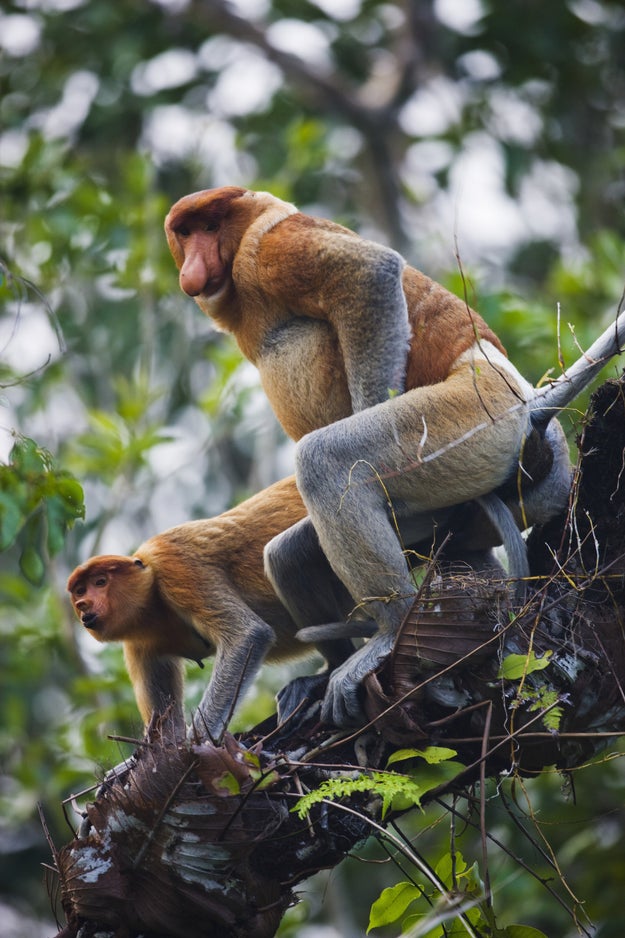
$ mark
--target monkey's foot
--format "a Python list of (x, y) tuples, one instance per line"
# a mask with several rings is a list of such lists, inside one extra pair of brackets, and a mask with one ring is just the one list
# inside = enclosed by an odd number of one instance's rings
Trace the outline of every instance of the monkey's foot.
[(359, 687), (365, 676), (375, 670), (384, 658), (391, 652), (395, 638), (394, 633), (378, 632), (362, 647), (356, 651), (342, 664), (333, 671), (329, 679), (328, 686), (322, 706), (322, 720), (340, 727), (345, 726), (356, 725), (363, 722), (364, 716), (359, 699)]
[(303, 718), (308, 712), (312, 704), (318, 704), (328, 679), (327, 671), (314, 675), (300, 676), (295, 678), (276, 694), (278, 718), (280, 724), (289, 719), (298, 711), (298, 720)]

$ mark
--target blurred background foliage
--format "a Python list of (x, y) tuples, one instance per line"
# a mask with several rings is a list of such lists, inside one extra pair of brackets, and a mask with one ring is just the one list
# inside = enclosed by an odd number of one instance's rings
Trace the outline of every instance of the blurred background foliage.
[[(0, 907), (8, 936), (51, 935), (54, 929), (40, 865), (50, 857), (36, 809), (40, 801), (57, 845), (72, 836), (60, 804), (128, 750), (107, 736), (141, 731), (119, 649), (96, 647), (70, 617), (63, 584), (72, 566), (96, 551), (128, 552), (159, 528), (218, 512), (291, 470), (292, 451), (266, 405), (254, 371), (180, 292), (161, 228), (170, 202), (189, 191), (228, 183), (268, 189), (311, 213), (328, 216), (400, 249), (411, 261), (471, 300), (502, 337), (518, 366), (535, 382), (567, 361), (610, 321), (622, 293), (625, 172), (625, 10), (620, 2), (507, 0), (154, 0), (137, 5), (133, 0), (5, 0), (0, 13), (0, 349)], [(489, 802), (489, 832), (536, 875), (491, 844), (490, 859), (498, 921), (526, 921), (558, 937), (579, 933), (567, 907), (581, 911), (547, 862), (543, 836), (551, 843), (569, 885), (604, 938), (621, 936), (623, 803), (625, 780), (617, 757), (575, 774), (575, 798), (556, 774), (528, 783), (528, 800), (514, 787)], [(316, 882), (284, 924), (283, 935), (349, 937), (365, 933), (369, 906), (381, 887), (402, 877), (392, 865), (349, 863)], [(410, 822), (417, 849), (433, 864), (449, 849), (449, 814), (433, 810)], [(236, 719), (241, 727), (268, 710), (286, 672), (269, 668)], [(478, 838), (466, 827), (464, 859), (480, 857)], [(190, 702), (206, 680), (190, 671)], [(580, 414), (564, 419), (574, 437)]]

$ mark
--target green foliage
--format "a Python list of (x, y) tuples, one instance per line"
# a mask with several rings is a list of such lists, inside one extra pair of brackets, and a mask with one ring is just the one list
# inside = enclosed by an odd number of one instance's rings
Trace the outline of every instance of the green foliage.
[[(135, 387), (132, 397), (128, 398), (122, 393), (118, 399), (117, 414), (95, 409), (88, 411), (89, 430), (77, 436), (72, 447), (72, 463), (76, 470), (87, 475), (98, 473), (100, 478), (111, 482), (123, 476), (131, 477), (145, 466), (150, 451), (155, 447), (172, 439), (170, 435), (164, 431), (159, 422), (149, 422), (146, 418), (146, 412), (149, 402), (142, 398)], [(124, 405), (126, 400), (130, 406)]]
[(389, 758), (387, 762), (387, 767), (398, 762), (419, 758), (423, 759), (427, 764), (436, 765), (451, 759), (456, 755), (456, 751), (447, 747), (430, 746), (423, 750), (415, 749), (406, 749), (396, 750)]
[(322, 782), (318, 788), (299, 799), (294, 809), (300, 818), (305, 817), (314, 805), (326, 801), (333, 801), (359, 793), (373, 792), (383, 800), (382, 815), (385, 816), (389, 809), (403, 810), (419, 805), (423, 792), (421, 785), (412, 778), (394, 773), (373, 771), (369, 774), (360, 774), (356, 777), (336, 777)]
[(415, 938), (457, 938), (468, 935), (478, 935), (490, 938), (546, 938), (542, 932), (530, 926), (515, 925), (499, 928), (495, 922), (492, 909), (484, 896), (484, 887), (480, 877), (477, 862), (469, 866), (459, 852), (444, 854), (430, 877), (436, 884), (435, 890), (418, 881), (403, 881), (383, 890), (371, 907), (367, 935), (374, 929), (395, 925), (399, 927), (401, 934), (408, 933)]
[(424, 750), (398, 750), (388, 759), (388, 765), (401, 761), (414, 760), (424, 760), (430, 767), (430, 771), (421, 763), (409, 773), (403, 774), (386, 771), (374, 771), (353, 776), (338, 776), (323, 782), (318, 788), (299, 799), (294, 809), (300, 817), (304, 818), (313, 806), (323, 801), (332, 801), (361, 792), (372, 792), (382, 799), (382, 817), (386, 816), (388, 810), (403, 811), (419, 806), (424, 793), (448, 781), (464, 768), (451, 760), (456, 753), (451, 749), (440, 747), (429, 747)]
[(523, 678), (528, 675), (544, 669), (549, 665), (551, 656), (550, 650), (541, 657), (537, 657), (531, 649), (527, 654), (509, 654), (502, 660), (497, 677), (507, 680), (515, 680)]
[(398, 922), (404, 915), (409, 907), (424, 895), (424, 886), (406, 882), (401, 882), (385, 889), (371, 907), (367, 934), (373, 929)]
[(556, 732), (559, 728), (563, 713), (563, 707), (558, 705), (559, 699), (559, 694), (547, 685), (535, 680), (525, 681), (529, 676), (545, 669), (550, 663), (552, 652), (548, 651), (540, 657), (536, 656), (532, 649), (526, 654), (509, 654), (502, 661), (498, 673), (498, 677), (504, 680), (519, 681), (516, 698), (510, 705), (513, 709), (525, 704), (530, 712), (542, 712), (542, 722), (546, 729)]
[(472, 926), (478, 931), (496, 938), (501, 933), (492, 930), (492, 915), (485, 902), (483, 886), (477, 871), (477, 863), (469, 867), (460, 853), (444, 855), (436, 867), (432, 877), (437, 884), (434, 890), (421, 885), (403, 883), (404, 889), (395, 893), (391, 890), (384, 890), (371, 909), (368, 933), (371, 929), (401, 921), (401, 931), (429, 938), (446, 938), (450, 936), (471, 934), (466, 925)]
[(531, 691), (524, 689), (521, 692), (521, 699), (525, 699), (529, 704), (529, 708), (530, 712), (543, 712), (542, 722), (546, 729), (556, 733), (559, 730), (564, 710), (563, 706), (558, 706), (559, 696), (557, 692), (545, 686), (539, 686)]
[(17, 437), (10, 454), (9, 465), (0, 465), (0, 552), (16, 545), (18, 551), (20, 568), (25, 578), (32, 584), (39, 585), (43, 582), (47, 558), (56, 555), (62, 549), (66, 533), (77, 519), (84, 517), (83, 491), (79, 483), (66, 471), (58, 468), (49, 452), (27, 437)]

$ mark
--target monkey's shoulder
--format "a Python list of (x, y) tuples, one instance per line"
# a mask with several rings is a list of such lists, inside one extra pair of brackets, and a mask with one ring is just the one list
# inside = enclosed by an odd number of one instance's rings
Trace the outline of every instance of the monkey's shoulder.
[(339, 236), (351, 239), (361, 240), (360, 235), (348, 228), (338, 223), (325, 218), (306, 214), (302, 212), (298, 212), (284, 219), (274, 230), (278, 238), (288, 230), (290, 235), (300, 234), (306, 238), (317, 233), (321, 235), (327, 234), (333, 236)]
[(297, 212), (283, 219), (275, 226), (265, 232), (253, 253), (239, 250), (233, 269), (233, 274), (238, 284), (249, 283), (250, 289), (262, 285), (263, 292), (273, 297), (282, 295), (286, 292), (291, 296), (294, 289), (303, 294), (318, 297), (334, 279), (339, 280), (344, 293), (345, 276), (351, 266), (358, 270), (369, 261), (371, 255), (396, 255), (391, 249), (366, 240), (355, 232), (334, 222)]

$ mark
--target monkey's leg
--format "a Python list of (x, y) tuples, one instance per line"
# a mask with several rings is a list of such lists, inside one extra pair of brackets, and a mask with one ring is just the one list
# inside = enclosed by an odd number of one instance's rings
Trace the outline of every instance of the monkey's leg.
[(353, 722), (359, 718), (357, 686), (390, 650), (397, 630), (414, 601), (415, 588), (394, 524), (394, 515), (431, 520), (437, 509), (478, 498), (501, 486), (513, 473), (527, 426), (527, 409), (520, 388), (515, 387), (510, 373), (502, 374), (482, 359), (477, 367), (467, 361), (441, 384), (416, 389), (307, 435), (298, 444), (296, 463), (297, 483), (327, 559), (354, 599), (378, 622), (379, 632), (331, 675), (323, 715), (339, 724)]
[[(331, 623), (341, 624), (353, 607), (351, 596), (333, 571), (321, 549), (315, 529), (307, 517), (269, 541), (264, 550), (265, 571), (277, 595), (299, 628), (315, 625), (327, 625), (327, 636), (315, 642), (316, 648), (325, 659), (330, 672), (353, 653), (354, 647), (349, 639), (341, 636), (331, 637)], [(279, 718), (286, 719), (328, 674), (324, 670), (322, 674), (302, 676), (296, 678), (279, 691), (277, 698)]]

